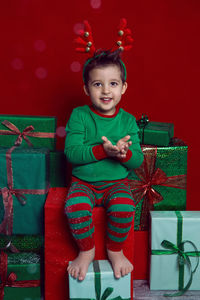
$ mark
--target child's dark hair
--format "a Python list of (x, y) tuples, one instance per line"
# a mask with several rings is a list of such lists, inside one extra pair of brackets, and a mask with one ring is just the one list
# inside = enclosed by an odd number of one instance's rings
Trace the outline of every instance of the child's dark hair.
[(86, 62), (83, 69), (83, 77), (84, 83), (87, 87), (88, 86), (89, 78), (89, 74), (91, 70), (97, 67), (102, 67), (110, 65), (115, 65), (119, 67), (121, 74), (121, 79), (123, 84), (126, 80), (126, 70), (125, 66), (120, 57), (121, 50), (119, 49), (115, 50), (117, 51), (112, 52), (108, 50), (104, 51), (96, 52), (94, 56), (88, 60)]

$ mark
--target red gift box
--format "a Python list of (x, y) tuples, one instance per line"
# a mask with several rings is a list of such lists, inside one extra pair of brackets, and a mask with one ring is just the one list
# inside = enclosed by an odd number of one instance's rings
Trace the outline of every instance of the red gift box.
[(147, 280), (149, 277), (149, 254), (150, 256), (149, 247), (149, 232), (147, 231), (135, 231), (134, 234), (134, 280)]
[[(64, 213), (64, 206), (67, 193), (67, 188), (51, 188), (48, 195), (45, 205), (45, 300), (55, 300), (53, 299), (65, 300), (69, 299), (67, 267), (69, 261), (73, 260), (78, 255), (78, 249), (72, 237), (68, 226), (67, 219)], [(107, 259), (105, 244), (106, 218), (105, 210), (101, 207), (95, 207), (93, 211), (93, 220), (95, 228), (95, 246), (96, 250), (95, 257), (96, 260), (103, 259)], [(134, 246), (134, 239), (133, 237), (134, 229), (133, 225), (124, 246), (124, 253), (129, 260), (133, 263), (134, 259), (134, 254), (133, 250)], [(131, 299), (133, 299), (133, 286), (132, 291)], [(130, 284), (133, 285), (133, 277)]]

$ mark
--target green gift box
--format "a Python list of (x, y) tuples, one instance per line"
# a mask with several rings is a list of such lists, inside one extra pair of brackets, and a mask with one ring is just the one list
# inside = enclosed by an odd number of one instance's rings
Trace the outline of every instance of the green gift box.
[(170, 296), (178, 296), (183, 294), (187, 289), (194, 290), (200, 290), (200, 268), (199, 264), (200, 250), (200, 240), (199, 236), (200, 228), (200, 211), (150, 211), (151, 227), (151, 250), (150, 273), (150, 290), (180, 290)]
[(3, 250), (7, 252), (7, 251), (16, 252), (16, 250), (24, 252), (40, 252), (43, 247), (44, 243), (44, 236), (42, 235), (16, 235), (6, 236), (6, 235), (0, 237), (0, 251), (1, 249)]
[(187, 153), (188, 147), (182, 143), (175, 143), (171, 146), (167, 147), (146, 146), (142, 146), (142, 150), (144, 154), (144, 160), (142, 165), (138, 168), (130, 171), (129, 178), (129, 182), (130, 186), (136, 206), (135, 217), (135, 230), (148, 230), (149, 212), (151, 210), (186, 210), (186, 184), (187, 162)]
[(66, 156), (63, 151), (51, 151), (50, 154), (50, 186), (53, 187), (66, 187), (67, 185), (67, 163)]
[(56, 126), (56, 117), (29, 116), (11, 115), (0, 115), (0, 146), (5, 147), (11, 147), (15, 144), (22, 144), (23, 147), (27, 147), (32, 146), (35, 148), (47, 148), (51, 150), (55, 150), (56, 142), (55, 138)]
[(113, 271), (109, 261), (105, 260), (97, 260), (99, 261), (94, 261), (89, 265), (88, 271), (84, 280), (82, 281), (72, 278), (69, 274), (69, 289), (70, 299), (78, 300), (85, 299), (89, 300), (101, 299), (114, 300), (127, 299), (125, 300), (131, 299), (131, 278), (130, 274), (127, 275), (117, 280), (114, 276)]
[(174, 125), (173, 123), (155, 122), (149, 122), (147, 117), (145, 116), (144, 116), (139, 120), (137, 122), (139, 129), (139, 136), (141, 144), (149, 145), (164, 146), (168, 146), (172, 137), (174, 137)]
[(26, 299), (35, 300), (41, 300), (40, 277), (40, 256), (34, 253), (7, 254), (2, 251), (0, 254), (0, 266), (1, 264), (0, 273), (0, 300), (9, 300), (13, 299), (18, 300)]
[(48, 170), (49, 158), (49, 149), (32, 149), (17, 147), (13, 147), (9, 149), (5, 148), (0, 148), (0, 167), (1, 165), (0, 174), (0, 233), (8, 235), (15, 234), (34, 235), (43, 234), (43, 210), (49, 186), (49, 182), (48, 178), (49, 174)]

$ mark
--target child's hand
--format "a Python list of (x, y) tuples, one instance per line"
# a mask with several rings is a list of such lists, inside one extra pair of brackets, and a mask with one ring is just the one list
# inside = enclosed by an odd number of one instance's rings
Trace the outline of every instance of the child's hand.
[(103, 143), (104, 141), (103, 145), (104, 149), (108, 156), (112, 157), (116, 157), (120, 159), (122, 159), (126, 157), (127, 152), (129, 148), (132, 143), (130, 140), (128, 143), (128, 141), (130, 138), (130, 136), (128, 135), (118, 141), (117, 144), (118, 145), (114, 145), (104, 136), (102, 137)]
[(120, 153), (116, 156), (119, 158), (125, 158), (128, 150), (132, 143), (131, 141), (127, 141), (130, 139), (130, 136), (128, 135), (118, 141), (116, 146), (117, 146), (120, 151)]
[(103, 142), (103, 146), (105, 151), (108, 156), (113, 157), (117, 157), (118, 154), (120, 154), (120, 148), (119, 150), (118, 146), (114, 145), (104, 136), (102, 138)]

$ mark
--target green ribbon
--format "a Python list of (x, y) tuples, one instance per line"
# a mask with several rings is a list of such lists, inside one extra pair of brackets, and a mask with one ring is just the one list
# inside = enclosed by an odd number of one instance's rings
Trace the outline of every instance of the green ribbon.
[[(111, 287), (107, 287), (101, 296), (101, 274), (99, 265), (99, 261), (95, 260), (97, 261), (93, 261), (94, 276), (95, 292), (95, 298), (84, 298), (84, 300), (104, 300), (108, 298), (112, 293), (114, 289)], [(124, 299), (120, 297), (122, 296), (118, 296), (109, 300), (130, 300), (131, 298)], [(83, 300), (83, 298), (71, 298), (74, 300)]]
[[(178, 256), (179, 278), (179, 292), (178, 292), (171, 294), (164, 294), (164, 296), (170, 297), (179, 296), (183, 295), (190, 287), (192, 283), (193, 277), (194, 272), (195, 274), (197, 267), (198, 269), (200, 253), (194, 243), (188, 240), (182, 241), (182, 230), (183, 218), (180, 211), (175, 211), (178, 220), (177, 225), (177, 245), (174, 244), (167, 240), (163, 240), (161, 244), (163, 248), (169, 249), (167, 250), (152, 250), (151, 253), (153, 255), (168, 255), (177, 254)], [(189, 271), (190, 277), (187, 283), (184, 288), (184, 266), (187, 265)], [(186, 243), (190, 244), (194, 249), (196, 251), (184, 251), (184, 246)], [(190, 260), (190, 256), (192, 257), (196, 257), (197, 259), (196, 264), (193, 270), (192, 269), (191, 261)]]

